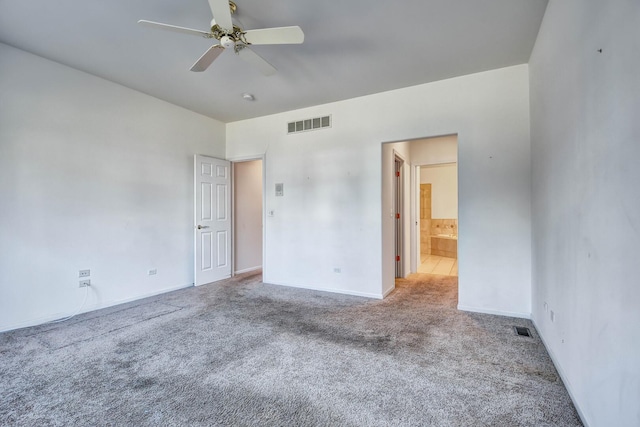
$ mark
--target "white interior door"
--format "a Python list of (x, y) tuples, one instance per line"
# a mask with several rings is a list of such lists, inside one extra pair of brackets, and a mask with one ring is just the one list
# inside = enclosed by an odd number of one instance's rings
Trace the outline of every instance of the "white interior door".
[(195, 282), (196, 286), (231, 277), (231, 220), (230, 203), (231, 191), (230, 162), (215, 158), (195, 154)]

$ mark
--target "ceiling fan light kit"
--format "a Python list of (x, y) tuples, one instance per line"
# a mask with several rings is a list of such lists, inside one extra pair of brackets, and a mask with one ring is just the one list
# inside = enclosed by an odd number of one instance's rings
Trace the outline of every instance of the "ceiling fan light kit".
[(235, 44), (236, 44), (235, 40), (230, 37), (225, 35), (226, 36), (221, 37), (220, 39), (220, 43), (225, 49), (230, 48), (235, 48)]
[(213, 16), (210, 32), (145, 20), (138, 21), (139, 24), (170, 31), (199, 36), (205, 38), (218, 40), (219, 44), (210, 47), (193, 65), (190, 70), (196, 72), (204, 72), (225, 49), (232, 49), (234, 53), (256, 68), (263, 74), (267, 76), (275, 74), (276, 69), (263, 58), (247, 47), (254, 45), (283, 44), (301, 44), (304, 40), (304, 34), (301, 28), (297, 26), (270, 28), (245, 31), (238, 26), (233, 24), (231, 15), (237, 11), (237, 6), (233, 1), (225, 0), (208, 0)]

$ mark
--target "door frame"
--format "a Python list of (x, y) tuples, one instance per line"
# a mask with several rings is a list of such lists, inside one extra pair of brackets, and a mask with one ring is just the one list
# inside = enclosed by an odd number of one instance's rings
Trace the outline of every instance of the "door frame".
[[(391, 271), (395, 272), (395, 267), (392, 262), (388, 248), (392, 245), (394, 236), (391, 235), (388, 224), (389, 206), (393, 204), (389, 198), (393, 196), (387, 187), (389, 185), (387, 180), (389, 176), (385, 172), (389, 168), (393, 169), (393, 160), (390, 164), (384, 147), (389, 144), (410, 143), (450, 136), (455, 136), (457, 141), (456, 148), (456, 162), (458, 166), (458, 203), (460, 207), (466, 206), (460, 192), (461, 185), (460, 176), (462, 168), (460, 158), (460, 132), (454, 131), (402, 139), (381, 141), (382, 162), (382, 194), (380, 206), (382, 215), (382, 248), (381, 253), (382, 277), (382, 294), (384, 298), (395, 289), (395, 283), (392, 279)], [(412, 270), (411, 260), (415, 255), (416, 261), (416, 273), (421, 261), (418, 244), (404, 245), (410, 254), (409, 265), (405, 265), (405, 274), (407, 269)], [(411, 216), (418, 208), (416, 200), (419, 188), (415, 192), (411, 188), (416, 177), (413, 172), (407, 173), (413, 176), (408, 189), (404, 187), (409, 193), (409, 197), (413, 199), (407, 207)], [(410, 163), (405, 161), (405, 166), (418, 167), (423, 166), (415, 156), (409, 155)], [(411, 230), (413, 223), (419, 231), (419, 213), (418, 220), (407, 224)], [(460, 230), (464, 224), (458, 215), (458, 229)], [(460, 288), (461, 278), (459, 270), (458, 275), (458, 288)], [(391, 159), (397, 154), (397, 150), (392, 149)], [(460, 250), (458, 250), (458, 262), (460, 266)], [(404, 237), (410, 239), (409, 235)]]
[(417, 273), (419, 265), (421, 264), (421, 245), (420, 234), (421, 228), (420, 205), (420, 166), (411, 165), (410, 190), (410, 213), (411, 217), (410, 238), (410, 258), (410, 273)]
[(261, 155), (232, 157), (227, 159), (231, 164), (231, 249), (232, 277), (236, 275), (235, 270), (235, 248), (236, 244), (235, 239), (235, 225), (236, 221), (235, 208), (235, 183), (233, 177), (235, 173), (235, 164), (250, 161), (261, 160), (262, 164), (262, 274), (264, 279), (267, 267), (266, 260), (266, 247), (267, 249), (266, 240), (266, 157), (266, 153)]
[(394, 215), (400, 215), (394, 219), (395, 223), (394, 228), (395, 256), (400, 256), (400, 259), (395, 261), (395, 278), (405, 278), (405, 258), (406, 254), (405, 247), (405, 217), (406, 213), (405, 206), (405, 175), (408, 164), (403, 156), (394, 149), (393, 150), (394, 169), (393, 167), (394, 176), (397, 169), (396, 166), (399, 162), (399, 176), (394, 177), (398, 178), (392, 188), (393, 192), (392, 199), (394, 210)]

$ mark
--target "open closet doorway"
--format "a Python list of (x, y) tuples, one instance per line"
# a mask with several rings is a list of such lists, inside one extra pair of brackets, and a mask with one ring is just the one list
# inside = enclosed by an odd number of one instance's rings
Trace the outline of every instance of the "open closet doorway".
[(250, 160), (233, 162), (233, 275), (255, 271), (262, 271), (263, 263), (263, 220), (264, 216), (263, 209), (263, 159), (254, 159)]

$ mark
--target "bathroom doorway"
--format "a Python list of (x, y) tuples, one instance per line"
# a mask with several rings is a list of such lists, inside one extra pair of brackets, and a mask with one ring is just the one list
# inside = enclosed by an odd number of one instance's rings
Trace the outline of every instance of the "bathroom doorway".
[(414, 205), (415, 227), (415, 250), (418, 254), (416, 273), (458, 276), (458, 173), (457, 150), (457, 135), (449, 135), (411, 141), (411, 151), (413, 164), (415, 171), (413, 179), (414, 195), (417, 201)]
[(457, 163), (444, 163), (433, 165), (420, 166), (420, 210), (419, 214), (420, 222), (420, 263), (418, 273), (458, 276), (457, 250), (458, 232), (457, 179)]

